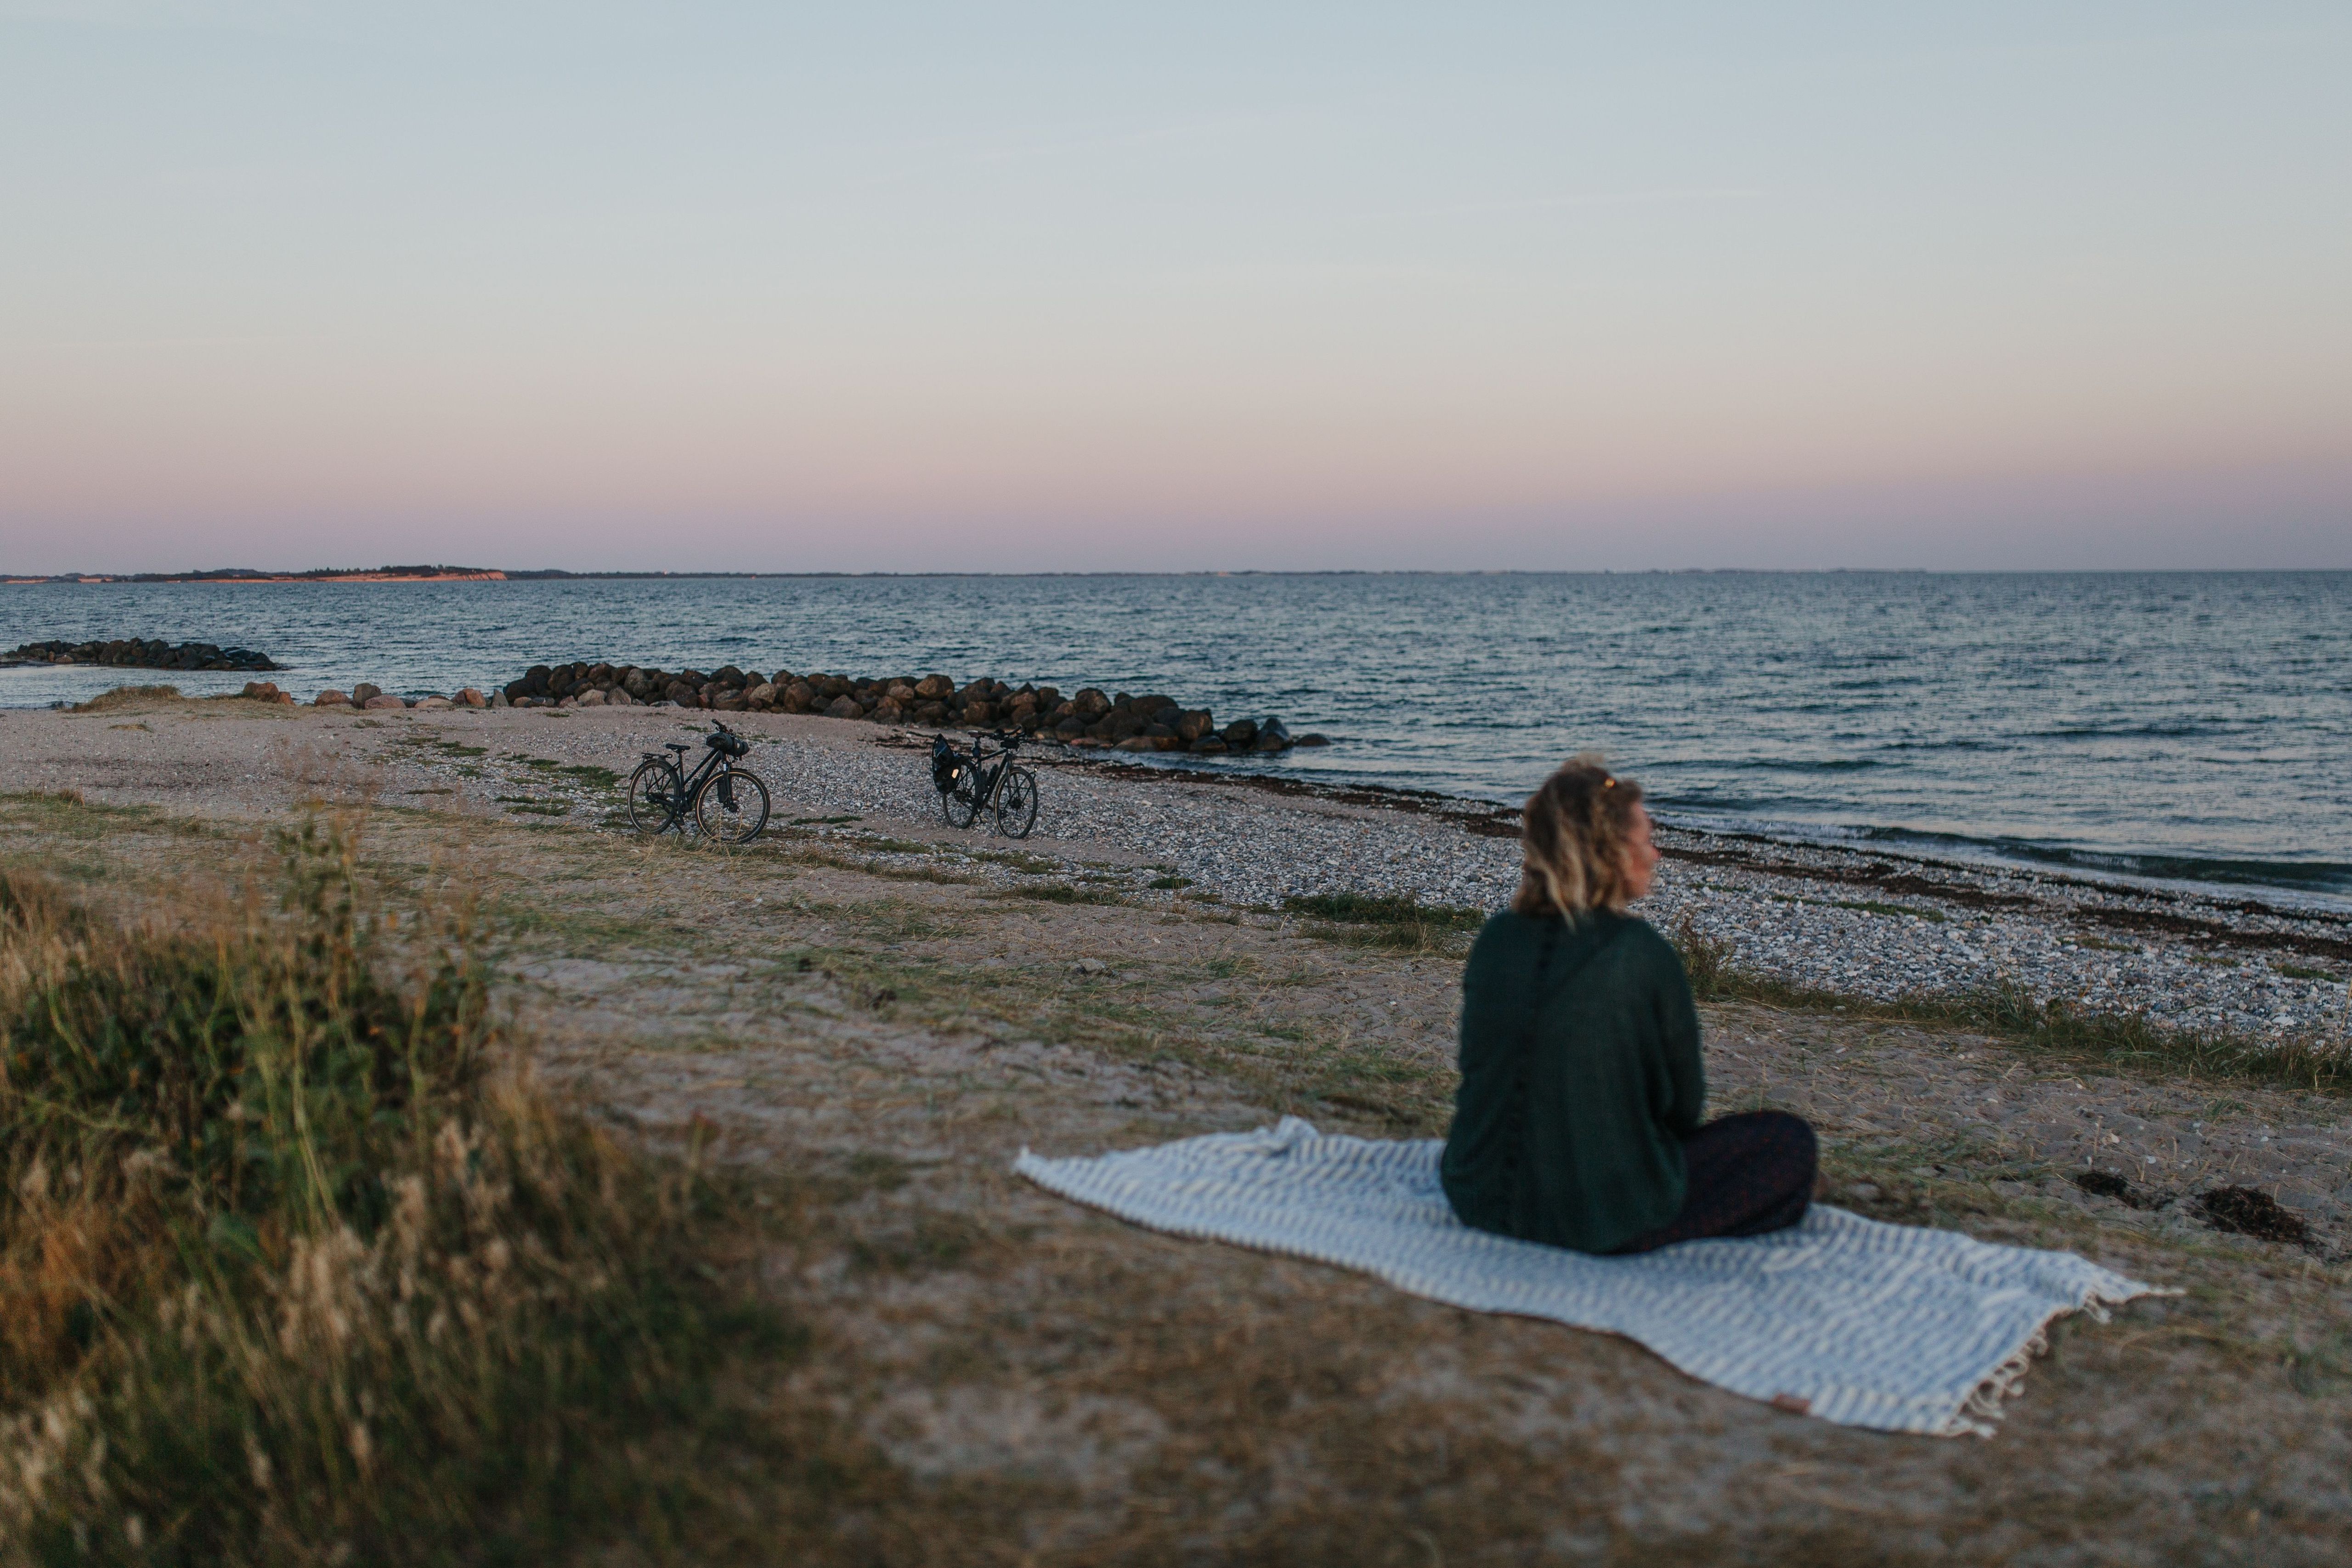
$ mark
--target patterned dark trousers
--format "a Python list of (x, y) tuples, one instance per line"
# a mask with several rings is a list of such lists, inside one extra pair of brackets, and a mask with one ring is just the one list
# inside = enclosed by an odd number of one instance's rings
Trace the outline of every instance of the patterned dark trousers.
[(1615, 1254), (1645, 1252), (1686, 1240), (1759, 1235), (1793, 1226), (1804, 1217), (1815, 1180), (1817, 1151), (1814, 1132), (1803, 1120), (1783, 1111), (1757, 1111), (1723, 1117), (1702, 1126), (1682, 1142), (1688, 1181), (1684, 1206), (1674, 1219), (1618, 1247)]

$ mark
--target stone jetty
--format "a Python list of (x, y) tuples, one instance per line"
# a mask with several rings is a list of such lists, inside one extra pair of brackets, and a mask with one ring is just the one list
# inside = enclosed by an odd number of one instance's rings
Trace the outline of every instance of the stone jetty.
[(1193, 753), (1273, 752), (1328, 742), (1318, 734), (1293, 736), (1278, 718), (1243, 719), (1219, 725), (1209, 708), (1191, 708), (1165, 695), (1110, 693), (1091, 686), (1066, 694), (1054, 685), (1015, 685), (983, 677), (961, 684), (944, 673), (879, 678), (777, 670), (771, 674), (728, 666), (713, 671), (664, 669), (602, 662), (535, 666), (492, 698), (494, 705), (525, 707), (667, 705), (719, 711), (782, 712), (933, 728), (1002, 728), (1054, 739), (1076, 747)]
[(26, 643), (0, 658), (3, 663), (78, 664), (176, 670), (266, 671), (283, 668), (258, 651), (196, 642), (171, 645), (158, 639), (131, 638), (73, 643), (58, 640)]

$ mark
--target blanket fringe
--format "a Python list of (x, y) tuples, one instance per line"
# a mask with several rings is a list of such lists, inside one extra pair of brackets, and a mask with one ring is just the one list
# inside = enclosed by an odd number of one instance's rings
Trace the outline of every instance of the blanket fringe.
[[(2129, 1303), (2133, 1294), (2094, 1291), (2074, 1309), (2061, 1309), (2049, 1314), (2026, 1340), (1981, 1381), (1937, 1435), (1993, 1437), (1998, 1429), (1995, 1424), (2005, 1416), (2002, 1400), (2021, 1396), (2025, 1377), (2033, 1361), (2049, 1351), (2049, 1326), (2070, 1310), (2086, 1312), (2095, 1322), (2109, 1322), (2111, 1308)], [(2163, 1295), (2182, 1294), (2178, 1289), (2159, 1289), (2146, 1293)]]

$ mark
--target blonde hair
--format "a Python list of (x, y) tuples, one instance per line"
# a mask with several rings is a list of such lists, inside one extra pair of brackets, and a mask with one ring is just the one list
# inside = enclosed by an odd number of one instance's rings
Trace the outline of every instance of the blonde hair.
[(1569, 759), (1528, 798), (1523, 810), (1521, 880), (1510, 905), (1514, 911), (1528, 916), (1561, 915), (1570, 920), (1595, 908), (1623, 910), (1630, 894), (1624, 870), (1624, 852), (1634, 826), (1643, 790), (1634, 781), (1612, 776), (1598, 752), (1584, 752)]

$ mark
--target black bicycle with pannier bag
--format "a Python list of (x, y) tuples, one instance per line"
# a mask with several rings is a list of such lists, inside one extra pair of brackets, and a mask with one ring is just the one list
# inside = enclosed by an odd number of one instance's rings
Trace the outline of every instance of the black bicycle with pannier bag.
[[(945, 820), (957, 828), (969, 828), (983, 810), (993, 804), (997, 829), (1011, 838), (1024, 838), (1033, 828), (1038, 813), (1038, 788), (1034, 773), (1015, 763), (1015, 752), (1028, 738), (1018, 731), (999, 730), (975, 736), (969, 751), (957, 748), (944, 734), (935, 736), (931, 755), (932, 781), (939, 793)], [(1002, 749), (992, 752), (983, 749), (986, 740), (995, 741)]]

